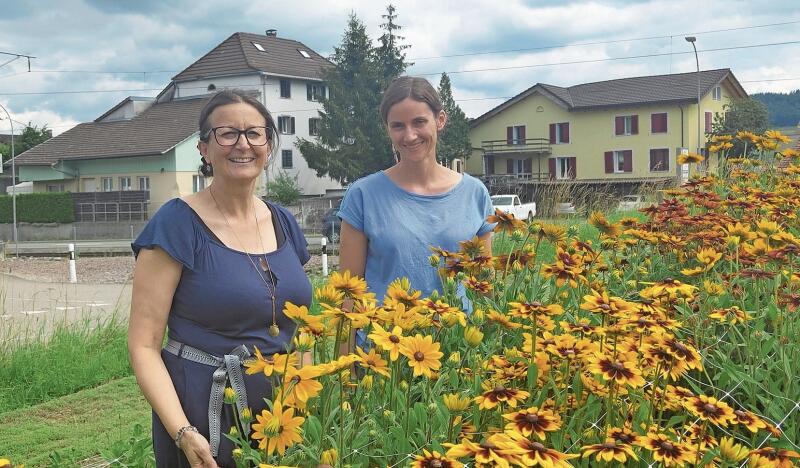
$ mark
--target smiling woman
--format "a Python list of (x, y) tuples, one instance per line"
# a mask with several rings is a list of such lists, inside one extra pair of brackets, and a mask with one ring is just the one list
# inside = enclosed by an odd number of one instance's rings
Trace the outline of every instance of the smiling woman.
[[(201, 173), (214, 178), (210, 186), (199, 192), (164, 204), (132, 245), (137, 258), (134, 275), (129, 336), (131, 363), (142, 391), (153, 409), (153, 445), (158, 467), (196, 466), (207, 467), (234, 467), (232, 442), (224, 436), (246, 409), (256, 415), (267, 407), (261, 397), (271, 393), (268, 380), (243, 373), (243, 365), (254, 348), (269, 356), (287, 352), (295, 326), (283, 313), (285, 302), (307, 306), (311, 300), (311, 287), (302, 267), (309, 259), (305, 239), (293, 217), (283, 207), (262, 201), (254, 196), (255, 185), (276, 145), (275, 123), (268, 111), (255, 97), (240, 91), (223, 91), (213, 96), (200, 115), (200, 135)], [(237, 411), (222, 403), (225, 398), (236, 399)], [(166, 328), (169, 332), (166, 346), (161, 349)]]
[(457, 250), (459, 242), (479, 236), (486, 256), (491, 254), (491, 226), (485, 220), (493, 211), (488, 192), (483, 184), (471, 176), (453, 171), (437, 161), (436, 150), (439, 134), (447, 125), (447, 117), (438, 94), (426, 79), (405, 76), (395, 79), (385, 92), (380, 110), (397, 162), (394, 166), (359, 180), (348, 189), (338, 214), (342, 218), (340, 268), (366, 278), (369, 287), (381, 301), (390, 282), (399, 277), (405, 277), (426, 296), (442, 287), (437, 270), (429, 265), (430, 247), (448, 250)]

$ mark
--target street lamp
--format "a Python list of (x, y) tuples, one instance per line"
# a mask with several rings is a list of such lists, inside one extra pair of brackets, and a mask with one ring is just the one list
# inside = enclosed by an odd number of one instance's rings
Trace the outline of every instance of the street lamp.
[(17, 257), (19, 252), (18, 245), (17, 221), (16, 216), (16, 183), (15, 160), (14, 132), (13, 125), (13, 121), (7, 109), (0, 103), (0, 108), (6, 113), (11, 127), (11, 156), (12, 178), (12, 214), (13, 222), (12, 239), (15, 245), (15, 251)]
[(697, 86), (697, 154), (701, 154), (701, 122), (700, 99), (701, 99), (700, 92), (700, 74), (699, 61), (696, 47), (695, 43), (697, 38), (693, 36), (688, 36), (684, 38), (687, 42), (691, 43), (693, 48), (696, 60)]

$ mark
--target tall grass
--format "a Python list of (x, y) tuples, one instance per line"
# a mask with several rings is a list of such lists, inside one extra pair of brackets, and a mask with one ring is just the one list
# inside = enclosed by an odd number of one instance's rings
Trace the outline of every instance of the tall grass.
[(13, 345), (7, 343), (0, 348), (0, 413), (46, 401), (132, 374), (132, 370), (129, 363), (126, 343), (127, 324), (118, 318), (112, 317), (100, 320), (87, 318), (75, 323), (56, 323), (51, 330), (45, 331), (45, 327), (23, 341)]

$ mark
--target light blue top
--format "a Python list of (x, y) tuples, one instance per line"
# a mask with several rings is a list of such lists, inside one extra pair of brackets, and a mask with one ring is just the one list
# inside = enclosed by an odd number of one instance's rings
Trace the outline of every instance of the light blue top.
[(437, 290), (441, 292), (441, 282), (435, 268), (430, 266), (428, 258), (432, 253), (429, 247), (434, 246), (450, 251), (458, 251), (458, 243), (492, 231), (493, 225), (486, 222), (486, 218), (494, 212), (487, 188), (477, 179), (465, 174), (457, 185), (445, 193), (434, 195), (421, 195), (408, 192), (397, 185), (382, 171), (358, 180), (349, 187), (339, 210), (338, 216), (356, 229), (364, 233), (368, 240), (365, 276), (369, 289), (376, 294), (376, 298), (381, 302), (390, 283), (396, 278), (407, 277), (412, 287), (421, 291), (426, 296)]

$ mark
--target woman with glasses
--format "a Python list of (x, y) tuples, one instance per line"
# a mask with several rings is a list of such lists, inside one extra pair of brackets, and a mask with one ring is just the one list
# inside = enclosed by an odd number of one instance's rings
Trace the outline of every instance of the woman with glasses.
[[(129, 352), (139, 386), (153, 409), (153, 442), (157, 467), (233, 467), (232, 442), (224, 436), (236, 425), (234, 412), (249, 408), (253, 416), (266, 407), (263, 397), (272, 395), (265, 375), (247, 375), (241, 366), (257, 348), (264, 356), (287, 352), (296, 325), (282, 313), (286, 302), (307, 306), (311, 301), (311, 285), (302, 267), (309, 259), (305, 238), (289, 211), (255, 197), (255, 186), (277, 144), (274, 118), (255, 97), (240, 91), (222, 91), (213, 96), (199, 115), (201, 174), (214, 177), (209, 187), (197, 193), (164, 203), (132, 245), (136, 257), (129, 331)], [(236, 411), (224, 400), (235, 400)], [(226, 387), (233, 388), (235, 395), (225, 394)], [(168, 339), (162, 350), (165, 331)]]

